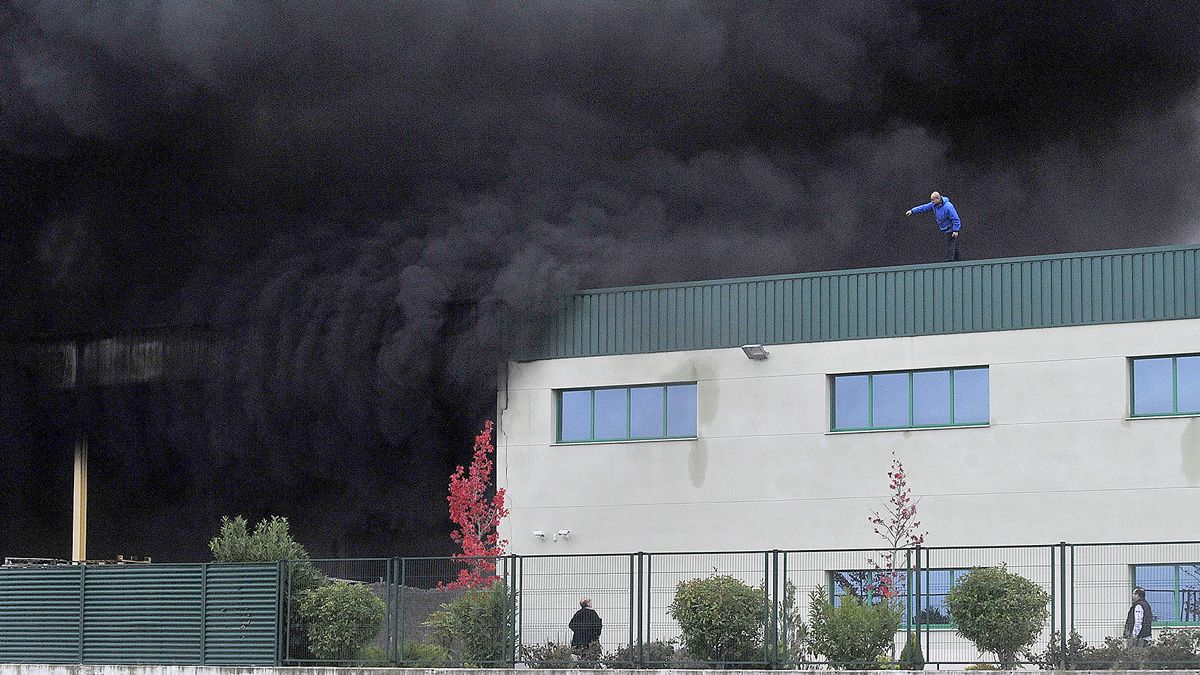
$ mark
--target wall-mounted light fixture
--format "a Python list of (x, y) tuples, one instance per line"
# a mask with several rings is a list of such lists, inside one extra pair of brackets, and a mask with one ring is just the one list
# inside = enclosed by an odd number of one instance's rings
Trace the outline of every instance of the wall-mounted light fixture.
[(558, 541), (560, 539), (569, 540), (571, 532), (569, 529), (561, 529), (554, 535), (554, 541)]
[(748, 344), (741, 347), (746, 356), (751, 360), (765, 360), (768, 358), (769, 354), (762, 344)]
[(533, 531), (533, 536), (538, 539), (543, 541), (546, 539), (546, 535), (543, 531), (537, 530), (539, 531)]

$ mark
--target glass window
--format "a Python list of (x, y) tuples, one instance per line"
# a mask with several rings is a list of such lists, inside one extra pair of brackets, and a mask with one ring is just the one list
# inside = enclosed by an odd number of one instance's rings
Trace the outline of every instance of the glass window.
[(838, 607), (846, 596), (854, 596), (864, 603), (877, 604), (890, 596), (902, 614), (902, 627), (909, 627), (909, 610), (919, 607), (916, 617), (922, 626), (952, 627), (953, 623), (945, 602), (945, 595), (971, 570), (962, 569), (922, 570), (919, 599), (915, 596), (918, 591), (915, 581), (915, 572), (901, 569), (893, 576), (887, 571), (877, 570), (838, 571), (830, 573), (833, 605)]
[(592, 393), (589, 389), (584, 391), (565, 391), (561, 393), (560, 418), (560, 440), (565, 441), (591, 440), (591, 407)]
[(628, 438), (627, 430), (628, 412), (628, 389), (599, 389), (594, 391), (594, 438), (599, 439), (621, 439)]
[(954, 423), (959, 424), (986, 423), (990, 421), (989, 379), (989, 368), (974, 368), (955, 370), (953, 375), (954, 403)]
[(1139, 359), (1133, 360), (1133, 411), (1134, 415), (1157, 414), (1169, 414), (1173, 412), (1173, 358), (1161, 358)]
[(833, 376), (833, 430), (891, 429), (942, 426), (988, 424), (989, 418), (988, 367), (962, 369), (876, 373)]
[(1195, 413), (1200, 412), (1200, 356), (1188, 356), (1184, 357), (1178, 357), (1176, 362), (1177, 408), (1178, 413)]
[(835, 429), (861, 429), (869, 427), (869, 418), (868, 375), (850, 375), (834, 377), (834, 397)]
[(630, 434), (632, 438), (648, 438), (663, 437), (665, 428), (664, 388), (660, 386), (653, 387), (635, 387), (630, 389)]
[(871, 379), (872, 393), (872, 416), (871, 426), (875, 428), (898, 427), (910, 426), (909, 393), (909, 373), (891, 373), (873, 375)]
[(695, 437), (697, 432), (697, 384), (684, 384), (667, 386), (667, 437)]
[(557, 393), (559, 403), (558, 442), (575, 442), (682, 437), (694, 437), (696, 433), (697, 389), (694, 383), (673, 385), (656, 385), (578, 390), (565, 390)]
[(1134, 585), (1142, 587), (1146, 590), (1146, 598), (1151, 607), (1155, 623), (1200, 625), (1200, 564), (1138, 565), (1134, 567)]
[(952, 423), (951, 412), (951, 380), (950, 371), (922, 371), (913, 373), (913, 425), (946, 425)]

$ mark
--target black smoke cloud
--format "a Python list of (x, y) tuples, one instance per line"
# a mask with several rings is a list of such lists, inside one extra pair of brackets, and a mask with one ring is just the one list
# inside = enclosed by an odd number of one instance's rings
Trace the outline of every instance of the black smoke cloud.
[[(533, 333), (555, 294), (581, 287), (924, 261), (938, 255), (933, 223), (897, 217), (935, 188), (953, 196), (965, 220), (964, 248), (973, 258), (1196, 240), (1200, 9), (1193, 3), (1076, 3), (1035, 9), (990, 2), (639, 3), (466, 3), (117, 1), (105, 3), (18, 0), (0, 6), (0, 203), (4, 214), (0, 328), (12, 338), (90, 330), (108, 334), (152, 324), (205, 325), (221, 331), (229, 346), (204, 384), (119, 388), (70, 406), (5, 386), (0, 553), (60, 556), (67, 548), (70, 433), (64, 419), (85, 419), (93, 436), (93, 553), (196, 559), (221, 513), (286, 513), (316, 553), (382, 555), (445, 551), (444, 477), (466, 454), (470, 434), (492, 410), (498, 364), (519, 337)], [(502, 317), (518, 317), (502, 334)]]

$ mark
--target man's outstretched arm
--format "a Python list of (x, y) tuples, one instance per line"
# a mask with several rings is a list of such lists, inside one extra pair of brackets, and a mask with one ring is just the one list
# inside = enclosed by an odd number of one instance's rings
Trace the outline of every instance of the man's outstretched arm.
[(932, 210), (934, 206), (931, 201), (927, 203), (919, 206), (914, 207), (906, 212), (906, 216), (910, 216), (914, 214), (923, 213)]

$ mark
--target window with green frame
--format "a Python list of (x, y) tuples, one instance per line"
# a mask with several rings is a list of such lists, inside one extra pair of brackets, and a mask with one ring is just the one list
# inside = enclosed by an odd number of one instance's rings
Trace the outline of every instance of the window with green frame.
[(1191, 563), (1139, 565), (1133, 566), (1133, 585), (1146, 589), (1146, 599), (1152, 610), (1155, 625), (1200, 625), (1200, 564)]
[[(896, 599), (902, 614), (902, 628), (908, 628), (910, 612), (915, 611), (917, 620), (923, 628), (955, 628), (945, 601), (945, 596), (970, 569), (922, 569), (919, 593), (915, 583), (916, 571), (899, 570), (893, 584), (894, 590), (892, 597)], [(854, 596), (868, 604), (877, 604), (885, 599), (880, 591), (889, 572), (881, 570), (859, 570), (830, 572), (831, 599), (834, 606), (839, 606), (845, 596)]]
[(697, 383), (672, 384), (561, 390), (556, 392), (557, 420), (556, 441), (562, 443), (632, 440), (695, 438), (697, 426)]
[(989, 368), (979, 367), (834, 375), (831, 379), (831, 430), (836, 431), (982, 425), (990, 421)]
[(1190, 415), (1200, 413), (1200, 354), (1131, 358), (1130, 363), (1131, 384), (1130, 399), (1132, 416)]

